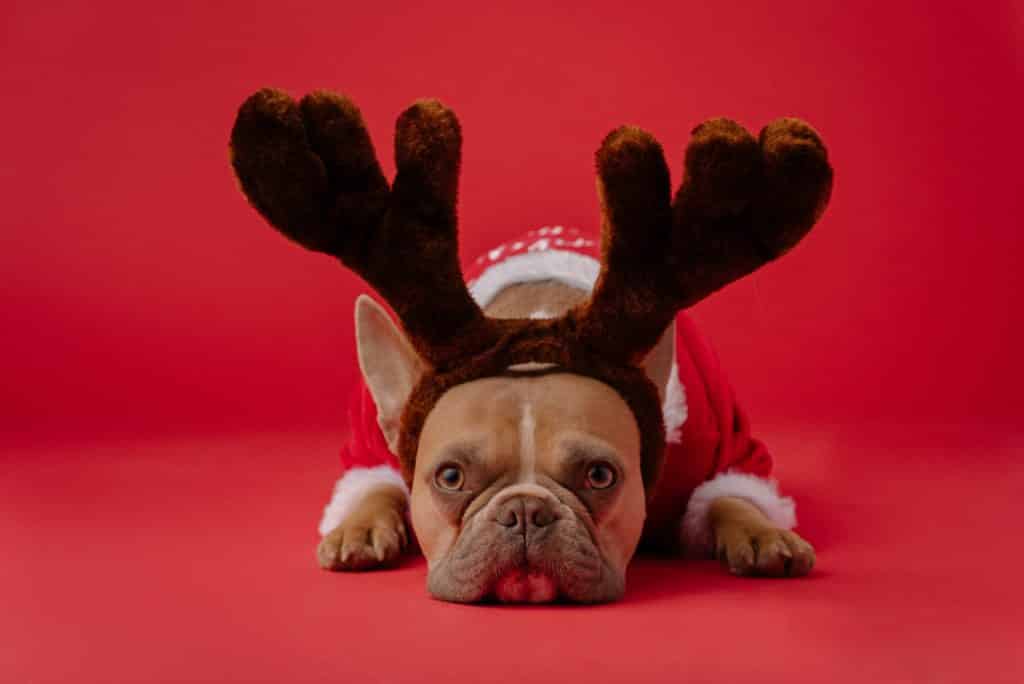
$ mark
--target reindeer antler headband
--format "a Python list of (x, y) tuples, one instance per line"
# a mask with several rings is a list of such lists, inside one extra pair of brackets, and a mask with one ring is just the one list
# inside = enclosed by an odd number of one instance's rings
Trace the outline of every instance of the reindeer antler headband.
[(418, 101), (398, 117), (395, 138), (396, 177), (389, 189), (358, 108), (345, 97), (326, 91), (312, 92), (297, 103), (284, 92), (264, 88), (241, 106), (231, 136), (231, 162), (249, 202), (281, 233), (309, 249), (332, 255), (365, 279), (394, 309), (419, 356), (431, 366), (414, 389), (403, 413), (398, 455), (406, 478), (411, 481), (420, 432), (429, 411), (444, 392), (461, 383), (504, 372), (511, 365), (528, 362), (550, 363), (604, 382), (620, 392), (636, 417), (642, 441), (642, 473), (649, 496), (660, 472), (665, 438), (658, 392), (639, 365), (679, 311), (790, 250), (821, 216), (831, 193), (832, 173), (824, 146), (815, 131), (798, 119), (780, 119), (765, 127), (757, 140), (730, 119), (713, 119), (696, 127), (686, 153), (684, 179), (673, 201), (662, 148), (651, 135), (635, 127), (620, 127), (606, 137), (596, 155), (602, 218), (601, 270), (590, 301), (553, 320), (487, 318), (466, 289), (458, 260), (456, 206), (461, 144), (461, 131), (455, 115), (436, 100)]

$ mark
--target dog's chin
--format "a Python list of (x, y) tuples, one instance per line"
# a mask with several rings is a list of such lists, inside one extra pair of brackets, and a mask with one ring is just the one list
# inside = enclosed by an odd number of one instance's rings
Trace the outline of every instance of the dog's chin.
[(595, 603), (616, 600), (623, 595), (625, 579), (623, 572), (615, 570), (607, 563), (586, 526), (576, 518), (566, 518), (527, 538), (475, 517), (465, 525), (448, 554), (431, 565), (428, 575), (428, 591), (437, 599), (459, 602), (488, 602), (541, 604), (554, 602)]
[(611, 570), (603, 561), (583, 563), (567, 562), (566, 558), (552, 559), (529, 559), (519, 556), (475, 566), (470, 572), (464, 566), (461, 572), (453, 572), (450, 565), (442, 564), (428, 573), (428, 589), (434, 597), (442, 600), (466, 603), (540, 604), (556, 603), (602, 603), (620, 599), (624, 591), (624, 576)]
[(493, 590), (493, 595), (496, 600), (503, 603), (549, 603), (555, 601), (559, 595), (558, 586), (554, 578), (545, 572), (529, 569), (510, 569), (500, 576), (495, 583)]

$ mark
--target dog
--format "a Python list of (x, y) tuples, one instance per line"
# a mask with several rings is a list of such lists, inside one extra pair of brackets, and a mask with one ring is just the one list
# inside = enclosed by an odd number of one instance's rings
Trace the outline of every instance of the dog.
[(461, 135), (454, 115), (437, 101), (420, 101), (400, 116), (396, 134), (397, 176), (392, 187), (384, 181), (358, 109), (346, 98), (320, 90), (298, 102), (268, 88), (243, 104), (232, 133), (232, 164), (249, 201), (282, 233), (309, 248), (336, 256), (371, 283), (395, 310), (401, 326), (371, 297), (361, 294), (355, 305), (356, 352), (363, 383), (352, 392), (351, 435), (341, 457), (345, 468), (321, 519), (317, 559), (325, 570), (367, 570), (394, 564), (416, 541), (428, 563), (427, 589), (435, 598), (458, 602), (609, 602), (623, 597), (627, 567), (641, 542), (682, 555), (716, 557), (734, 575), (803, 576), (816, 560), (812, 546), (795, 532), (795, 507), (770, 478), (772, 458), (752, 432), (713, 353), (682, 309), (791, 249), (820, 217), (830, 196), (832, 173), (818, 133), (796, 118), (774, 121), (755, 138), (730, 120), (714, 119), (697, 127), (687, 150), (684, 180), (671, 206), (662, 149), (647, 133), (627, 126), (612, 132), (598, 151), (598, 191), (603, 214), (601, 239), (560, 226), (543, 227), (480, 255), (462, 275), (455, 251), (455, 203)]

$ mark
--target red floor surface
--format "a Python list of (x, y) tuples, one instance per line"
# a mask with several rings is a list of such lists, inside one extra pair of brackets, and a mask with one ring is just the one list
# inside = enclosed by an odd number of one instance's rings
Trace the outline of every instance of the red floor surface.
[(417, 559), (396, 570), (362, 574), (333, 574), (319, 570), (314, 563), (315, 525), (335, 473), (336, 434), (282, 434), (196, 440), (172, 440), (15, 451), (0, 482), (0, 534), (6, 550), (0, 581), (6, 595), (0, 621), (0, 668), (5, 682), (115, 681), (120, 682), (406, 682), (745, 681), (784, 682), (1024, 682), (1020, 525), (1023, 434), (993, 438), (993, 430), (916, 426), (866, 430), (861, 427), (836, 429), (777, 429), (764, 432), (780, 456), (779, 475), (799, 500), (801, 531), (818, 546), (819, 563), (809, 578), (798, 580), (754, 580), (731, 577), (711, 562), (640, 559), (631, 569), (626, 600), (604, 607), (468, 607), (432, 601), (424, 592), (425, 566)]
[[(1024, 154), (1024, 17), (1019, 0), (924, 1), (541, 2), (365, 3), (12, 1), (0, 8), (0, 321), (0, 684), (75, 682), (684, 682), (1024, 682), (1022, 507), (1024, 296), (1021, 165)], [(436, 603), (425, 596), (422, 563), (370, 575), (335, 576), (314, 567), (315, 524), (337, 473), (344, 398), (355, 375), (351, 310), (362, 283), (336, 265), (285, 243), (246, 205), (229, 170), (226, 141), (237, 106), (256, 88), (271, 85), (299, 94), (324, 87), (345, 91), (361, 106), (385, 168), (390, 170), (393, 119), (414, 98), (438, 95), (460, 115), (465, 139), (459, 210), (466, 256), (542, 224), (597, 226), (592, 156), (603, 135), (622, 122), (644, 126), (662, 141), (675, 183), (691, 127), (707, 117), (729, 115), (755, 131), (777, 116), (803, 116), (823, 134), (837, 175), (832, 201), (821, 223), (790, 256), (696, 306), (694, 316), (716, 347), (755, 426), (773, 449), (784, 488), (798, 498), (802, 529), (821, 552), (813, 576), (801, 581), (738, 580), (709, 564), (642, 559), (632, 569), (626, 601), (607, 607), (475, 608)]]

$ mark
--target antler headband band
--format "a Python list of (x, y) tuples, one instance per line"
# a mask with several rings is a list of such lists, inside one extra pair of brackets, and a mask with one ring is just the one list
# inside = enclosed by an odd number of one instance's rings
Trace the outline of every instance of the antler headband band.
[(808, 232), (823, 212), (831, 193), (832, 173), (824, 146), (815, 131), (798, 119), (779, 119), (763, 129), (757, 139), (730, 119), (712, 119), (695, 128), (686, 152), (684, 179), (673, 200), (662, 148), (651, 135), (635, 127), (619, 127), (605, 138), (596, 157), (602, 218), (601, 271), (589, 301), (554, 319), (493, 319), (485, 316), (466, 288), (458, 261), (456, 205), (462, 134), (456, 116), (436, 100), (418, 101), (398, 117), (395, 136), (396, 177), (389, 188), (358, 108), (345, 97), (326, 91), (312, 92), (297, 103), (284, 92), (265, 88), (251, 96), (240, 108), (230, 139), (232, 164), (248, 201), (281, 233), (309, 249), (333, 255), (366, 280), (393, 307), (417, 353), (429, 366), (404, 408), (398, 451), (405, 478), (411, 481), (420, 432), (431, 408), (445, 391), (461, 383), (499, 373), (516, 363), (544, 362), (603, 381), (618, 391), (633, 411), (641, 433), (643, 477), (649, 496), (660, 472), (665, 437), (658, 392), (639, 365), (679, 311), (787, 252)]

